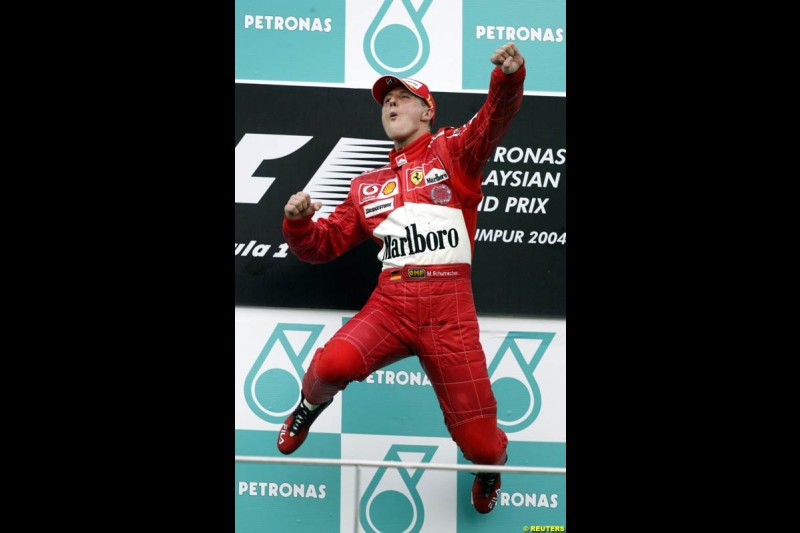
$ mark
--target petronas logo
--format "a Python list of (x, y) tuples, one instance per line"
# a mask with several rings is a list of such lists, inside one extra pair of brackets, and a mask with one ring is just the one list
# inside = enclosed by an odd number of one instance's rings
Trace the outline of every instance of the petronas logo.
[(286, 417), (299, 402), (302, 380), (305, 373), (303, 366), (304, 361), (310, 356), (312, 348), (322, 332), (324, 325), (318, 324), (302, 324), (278, 323), (247, 375), (244, 384), (244, 396), (249, 407), (259, 418), (272, 423), (282, 423)]
[(417, 10), (410, 0), (384, 0), (375, 17), (366, 32), (363, 45), (365, 57), (372, 68), (382, 74), (390, 74), (400, 77), (408, 77), (419, 71), (427, 62), (430, 51), (430, 44), (427, 32), (422, 22), (423, 17), (433, 0), (423, 0)]
[[(360, 523), (367, 533), (378, 533), (388, 531), (401, 531), (405, 533), (418, 533), (422, 528), (425, 517), (425, 510), (417, 486), (426, 469), (420, 468), (411, 472), (405, 468), (396, 468), (380, 467), (361, 497), (359, 508)], [(393, 444), (387, 453), (383, 461), (430, 463), (438, 447), (434, 446)]]
[(530, 426), (537, 419), (542, 407), (542, 397), (540, 389), (534, 377), (534, 372), (555, 336), (553, 332), (511, 332), (506, 335), (488, 369), (489, 376), (498, 402), (498, 425), (507, 433), (518, 432)]

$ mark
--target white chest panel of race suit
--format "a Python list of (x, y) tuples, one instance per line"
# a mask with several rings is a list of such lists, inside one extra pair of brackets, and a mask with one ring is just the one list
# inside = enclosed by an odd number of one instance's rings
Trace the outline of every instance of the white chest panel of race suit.
[(373, 236), (381, 240), (383, 245), (377, 257), (383, 264), (383, 270), (411, 265), (428, 265), (462, 263), (471, 264), (471, 245), (461, 209), (432, 204), (407, 202), (393, 211), (373, 229)]

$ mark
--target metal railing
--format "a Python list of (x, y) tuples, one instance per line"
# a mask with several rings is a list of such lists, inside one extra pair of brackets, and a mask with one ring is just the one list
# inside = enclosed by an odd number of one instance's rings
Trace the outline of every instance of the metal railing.
[[(354, 502), (359, 502), (362, 467), (384, 468), (393, 468), (447, 470), (478, 472), (539, 473), (544, 474), (566, 474), (566, 468), (556, 467), (530, 467), (522, 466), (462, 464), (428, 463), (392, 461), (308, 458), (270, 457), (235, 455), (235, 462), (258, 463), (271, 463), (326, 466), (342, 466), (355, 467)], [(359, 533), (359, 515), (358, 506), (356, 503), (354, 514), (354, 532)]]

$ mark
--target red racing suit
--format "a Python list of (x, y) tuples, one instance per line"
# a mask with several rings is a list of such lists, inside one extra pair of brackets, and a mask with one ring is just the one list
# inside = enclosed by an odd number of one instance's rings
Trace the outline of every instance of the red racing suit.
[(354, 380), (363, 380), (374, 371), (416, 353), (439, 401), (447, 428), (467, 459), (480, 464), (504, 464), (507, 437), (496, 425), (497, 404), (491, 388), (485, 357), (479, 338), (479, 329), (470, 276), (484, 166), (504, 135), (522, 103), (525, 65), (512, 74), (504, 74), (498, 66), (492, 71), (487, 98), (474, 117), (461, 127), (441, 127), (434, 135), (427, 133), (407, 146), (389, 152), (389, 164), (353, 178), (348, 196), (328, 217), (312, 221), (312, 216), (297, 220), (283, 219), (283, 233), (290, 250), (300, 259), (314, 264), (330, 261), (370, 238), (381, 246), (378, 258), (383, 264), (377, 286), (363, 308), (340, 328), (325, 346), (317, 350), (303, 379), (303, 393), (310, 403), (324, 403)]

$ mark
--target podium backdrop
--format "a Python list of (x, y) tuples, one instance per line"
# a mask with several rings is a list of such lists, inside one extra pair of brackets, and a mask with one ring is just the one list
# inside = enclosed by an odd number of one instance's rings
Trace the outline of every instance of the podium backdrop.
[[(374, 288), (380, 267), (378, 244), (368, 241), (327, 265), (307, 265), (289, 253), (281, 232), (284, 205), (291, 194), (304, 189), (325, 205), (316, 216), (327, 216), (344, 198), (353, 177), (386, 163), (391, 144), (382, 130), (379, 105), (371, 98), (372, 83), (385, 73), (425, 81), (437, 101), (436, 127), (466, 124), (484, 101), (491, 71), (490, 54), (502, 44), (513, 41), (525, 57), (527, 73), (521, 110), (485, 168), (473, 264), (473, 286), (487, 368), (498, 403), (498, 423), (508, 435), (509, 466), (566, 469), (566, 0), (235, 0), (234, 144), (235, 148), (235, 455), (283, 459), (275, 446), (279, 428), (299, 400), (301, 382), (314, 351), (360, 308)], [(495, 531), (566, 531), (566, 474), (562, 473), (504, 473), (498, 508), (486, 515), (477, 514), (470, 502), (471, 472), (451, 470), (369, 467), (359, 470), (360, 488), (355, 491), (356, 470), (348, 466), (234, 462), (235, 533), (272, 532), (457, 533)], [(317, 421), (303, 446), (290, 458), (468, 465), (447, 432), (437, 399), (414, 353), (406, 358), (348, 386)]]

